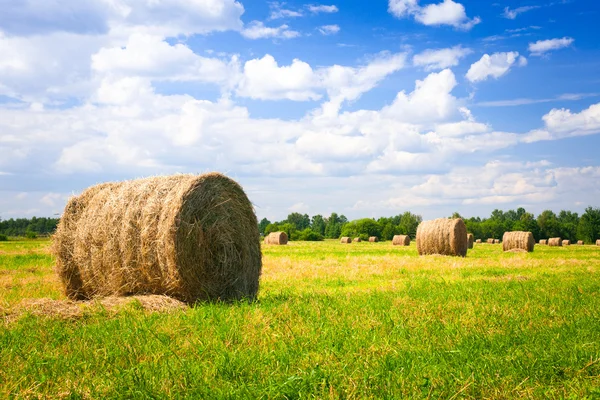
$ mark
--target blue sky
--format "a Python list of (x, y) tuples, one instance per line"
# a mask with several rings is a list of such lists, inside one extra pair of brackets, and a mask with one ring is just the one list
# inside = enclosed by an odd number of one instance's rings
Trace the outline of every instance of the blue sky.
[(217, 0), (61, 0), (52, 2), (0, 0), (0, 187), (0, 218), (60, 215), (68, 197), (97, 182), (171, 173), (221, 171), (242, 183), (259, 216), (279, 221), (292, 211), (314, 214), (343, 213), (350, 218), (388, 216), (410, 210), (432, 219), (457, 211), (466, 216), (486, 216), (495, 208), (508, 209), (522, 206), (538, 215), (543, 209), (583, 211), (586, 206), (600, 206), (600, 51), (599, 4), (590, 0), (548, 0), (483, 2), (471, 0), (423, 0), (288, 2)]

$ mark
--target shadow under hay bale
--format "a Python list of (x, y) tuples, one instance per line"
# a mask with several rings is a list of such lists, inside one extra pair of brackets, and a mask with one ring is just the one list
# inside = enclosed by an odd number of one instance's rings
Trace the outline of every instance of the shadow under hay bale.
[(407, 235), (394, 235), (392, 242), (393, 245), (405, 246), (409, 246), (411, 241), (409, 236)]
[(341, 239), (341, 243), (345, 244), (349, 244), (353, 242), (352, 241), (350, 237), (342, 237)]
[(468, 249), (472, 249), (474, 246), (474, 238), (473, 234), (469, 234), (471, 233), (467, 234), (467, 241)]
[(378, 242), (378, 238), (374, 236), (370, 236), (368, 241), (371, 242)]
[(563, 243), (561, 238), (559, 237), (555, 237), (557, 238), (552, 238), (548, 239), (548, 245), (552, 247), (554, 247), (558, 246), (558, 247), (562, 246)]
[(286, 233), (284, 232), (272, 232), (265, 237), (264, 242), (265, 244), (276, 245), (286, 245), (288, 242), (288, 237)]
[(503, 251), (520, 250), (528, 252), (533, 252), (535, 243), (535, 240), (531, 232), (517, 231), (512, 232), (505, 232), (503, 236), (502, 242), (503, 246)]
[(201, 175), (179, 175), (155, 177), (93, 186), (69, 200), (54, 236), (53, 251), (57, 259), (57, 271), (69, 299), (81, 300), (99, 297), (150, 294), (166, 295), (188, 303), (204, 300), (221, 300), (254, 299), (257, 293), (262, 266), (259, 234), (256, 217), (251, 204), (241, 187), (234, 181), (217, 172)]
[(462, 219), (451, 219), (441, 218), (435, 220), (425, 221), (419, 224), (417, 231), (416, 244), (419, 255), (428, 255), (435, 254), (466, 257), (468, 247), (466, 227)]

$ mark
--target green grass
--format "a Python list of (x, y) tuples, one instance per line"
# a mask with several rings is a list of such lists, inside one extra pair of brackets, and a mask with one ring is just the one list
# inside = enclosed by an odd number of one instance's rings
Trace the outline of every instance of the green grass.
[[(0, 325), (0, 397), (99, 398), (307, 398), (600, 398), (600, 247), (590, 246), (562, 248), (537, 247), (533, 254), (502, 253), (500, 245), (478, 245), (465, 259), (446, 257), (418, 257), (414, 245), (408, 248), (392, 247), (390, 242), (341, 244), (330, 241), (264, 247), (263, 277), (257, 303), (205, 304), (182, 311), (150, 313), (132, 304), (115, 315), (99, 309), (72, 320), (26, 314)], [(7, 315), (18, 309), (22, 299), (45, 297), (61, 299), (60, 286), (52, 272), (52, 260), (47, 251), (47, 242), (0, 242), (0, 304)]]

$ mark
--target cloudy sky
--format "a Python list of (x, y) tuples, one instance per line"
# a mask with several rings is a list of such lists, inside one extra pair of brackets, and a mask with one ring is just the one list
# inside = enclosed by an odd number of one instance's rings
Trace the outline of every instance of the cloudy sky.
[(455, 210), (466, 216), (486, 216), (495, 208), (507, 209), (522, 206), (537, 214), (545, 209), (582, 211), (587, 205), (600, 206), (600, 5), (593, 0), (500, 0), (496, 3), (474, 0), (344, 0), (323, 2), (243, 0), (0, 0), (0, 219), (60, 214), (68, 197), (95, 183), (161, 174), (220, 171), (239, 181), (256, 207), (258, 218), (282, 219), (292, 211), (313, 214), (343, 213), (350, 218), (388, 216), (409, 210), (430, 218), (448, 216)]

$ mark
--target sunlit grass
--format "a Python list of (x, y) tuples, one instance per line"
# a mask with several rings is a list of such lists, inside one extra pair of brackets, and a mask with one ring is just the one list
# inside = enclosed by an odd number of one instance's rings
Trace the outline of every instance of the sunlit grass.
[[(264, 263), (259, 301), (252, 304), (204, 304), (182, 311), (150, 313), (132, 305), (115, 315), (99, 309), (72, 320), (24, 314), (0, 326), (0, 396), (109, 398), (188, 397), (197, 398), (437, 398), (596, 398), (600, 397), (600, 247), (582, 245), (556, 249), (538, 245), (532, 254), (502, 253), (501, 245), (478, 245), (464, 258), (418, 256), (414, 244), (407, 248), (392, 246), (390, 242), (341, 244), (335, 241), (263, 247)], [(33, 244), (0, 243), (0, 304), (6, 315), (14, 315), (23, 299), (45, 297), (63, 299), (46, 242), (37, 241)]]

